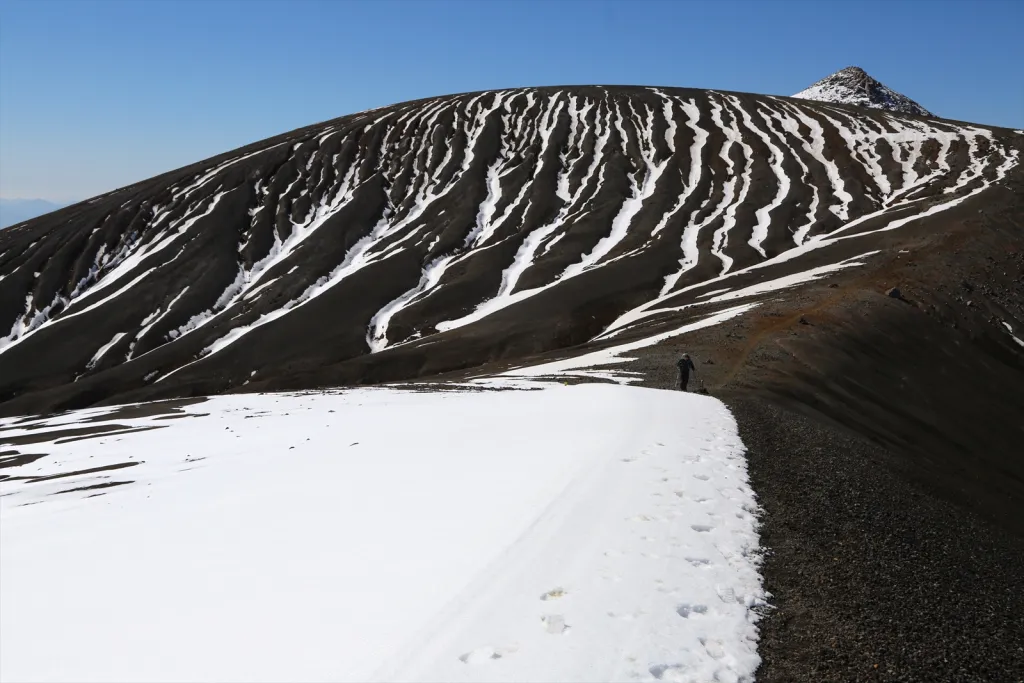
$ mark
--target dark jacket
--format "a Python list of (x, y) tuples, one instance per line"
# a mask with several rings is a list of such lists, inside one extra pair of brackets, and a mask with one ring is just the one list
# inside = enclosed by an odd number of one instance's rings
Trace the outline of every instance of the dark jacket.
[(688, 376), (691, 369), (695, 371), (695, 367), (691, 359), (685, 358), (680, 358), (677, 362), (677, 366), (681, 375)]

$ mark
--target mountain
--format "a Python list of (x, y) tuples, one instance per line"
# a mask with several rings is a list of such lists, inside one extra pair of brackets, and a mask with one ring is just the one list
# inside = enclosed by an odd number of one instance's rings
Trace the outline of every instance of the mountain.
[(933, 114), (911, 99), (893, 90), (871, 77), (862, 68), (852, 66), (843, 69), (815, 83), (806, 89), (792, 96), (796, 98), (823, 102), (847, 104), (920, 116), (933, 116)]
[(54, 211), (67, 205), (40, 199), (0, 199), (0, 228), (4, 228)]
[(699, 301), (710, 312), (734, 298), (704, 296), (723, 287), (735, 291), (766, 278), (806, 271), (827, 245), (854, 244), (865, 254), (883, 233), (918, 217), (940, 214), (981, 193), (1017, 168), (1018, 156), (1007, 134), (987, 128), (936, 121), (927, 123), (775, 98), (701, 91), (582, 87), (485, 92), (402, 104), (302, 129), (91, 200), (3, 233), (0, 261), (0, 370), (0, 397), (62, 406), (98, 400), (215, 392), (278, 381), (303, 385), (401, 380), (559, 349), (662, 322), (659, 312)]
[[(676, 360), (686, 351), (697, 363), (691, 386), (723, 401), (734, 415), (760, 517), (764, 586), (774, 605), (759, 627), (760, 680), (945, 680), (951, 677), (1015, 680), (1024, 663), (1015, 617), (1024, 611), (1024, 462), (1019, 457), (1024, 378), (1024, 136), (1015, 131), (839, 103), (690, 89), (597, 86), (523, 89), (455, 95), (399, 104), (304, 127), (0, 231), (0, 415), (88, 409), (47, 423), (89, 422), (39, 435), (7, 418), (0, 468), (18, 462), (20, 478), (4, 484), (31, 496), (48, 462), (61, 461), (81, 438), (98, 432), (111, 448), (135, 423), (103, 406), (234, 393), (246, 396), (206, 400), (226, 427), (237, 426), (223, 405), (264, 409), (286, 397), (248, 394), (346, 387), (359, 399), (391, 393), (351, 389), (357, 385), (403, 384), (416, 391), (490, 391), (473, 378), (550, 378), (562, 383), (613, 381), (661, 390), (676, 387)], [(410, 449), (492, 433), (473, 453), (514, 438), (538, 436), (521, 412), (500, 413), (508, 432), (469, 419), (466, 405), (441, 395), (455, 420), (427, 424), (394, 410), (388, 429), (418, 435)], [(685, 473), (618, 518), (650, 525), (629, 552), (675, 561), (666, 506), (708, 481)], [(631, 466), (637, 434), (652, 431), (642, 400), (615, 407), (629, 416), (592, 461), (595, 478)], [(696, 612), (683, 584), (659, 586), (676, 602), (630, 606), (630, 619), (710, 619), (743, 597), (725, 590)], [(449, 656), (451, 667), (480, 660), (505, 666), (516, 634)], [(177, 432), (184, 462), (194, 442), (212, 450), (253, 437), (219, 429)], [(246, 461), (228, 480), (297, 482), (323, 476), (323, 468), (255, 472)], [(636, 677), (683, 678), (687, 662), (667, 659), (637, 660)], [(681, 455), (692, 465), (720, 455), (725, 427)], [(296, 437), (325, 436), (324, 450), (347, 454), (353, 441), (296, 422)], [(747, 479), (727, 457), (713, 488), (726, 496)], [(713, 639), (690, 644), (702, 661), (732, 661), (732, 652)], [(590, 444), (551, 431), (559, 452), (591, 454)], [(695, 410), (680, 403), (661, 417), (692, 427)], [(702, 534), (745, 509), (686, 524)], [(671, 476), (637, 461), (645, 477), (668, 484)], [(569, 626), (581, 638), (606, 612)], [(559, 418), (571, 419), (569, 404), (540, 403)], [(570, 498), (590, 495), (584, 483), (563, 489)], [(170, 404), (124, 407), (135, 416)], [(284, 457), (242, 449), (237, 457)], [(733, 564), (722, 554), (708, 572)], [(523, 452), (547, 453), (536, 439)], [(381, 477), (410, 474), (398, 465)], [(601, 570), (619, 562), (600, 555)]]

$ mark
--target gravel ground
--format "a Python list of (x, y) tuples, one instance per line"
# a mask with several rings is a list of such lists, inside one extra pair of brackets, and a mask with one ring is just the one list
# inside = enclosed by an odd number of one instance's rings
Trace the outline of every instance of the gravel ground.
[(774, 606), (762, 624), (760, 651), (764, 659), (758, 681), (1024, 681), (1024, 540), (938, 497), (891, 469), (887, 452), (862, 440), (748, 395), (738, 394), (722, 396), (737, 418), (748, 455), (751, 483), (763, 508), (761, 541), (769, 551), (762, 571)]

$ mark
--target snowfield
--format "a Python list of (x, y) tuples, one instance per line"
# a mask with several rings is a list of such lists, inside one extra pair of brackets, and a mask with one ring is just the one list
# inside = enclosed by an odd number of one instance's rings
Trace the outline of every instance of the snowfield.
[(46, 419), (0, 420), (0, 627), (0, 678), (6, 681), (571, 680), (749, 681), (758, 664), (755, 608), (763, 604), (755, 504), (734, 419), (719, 400), (696, 395), (604, 384), (566, 385), (494, 379), (490, 384), (444, 391), (373, 389), (319, 393), (220, 396), (206, 400), (80, 411)]

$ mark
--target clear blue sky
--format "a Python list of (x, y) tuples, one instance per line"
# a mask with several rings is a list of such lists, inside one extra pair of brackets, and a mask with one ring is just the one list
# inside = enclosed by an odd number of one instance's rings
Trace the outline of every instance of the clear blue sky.
[(684, 86), (788, 95), (844, 66), (857, 65), (941, 116), (996, 125), (1024, 127), (1024, 0), (846, 2), (839, 0), (770, 2), (624, 1), (434, 0), (357, 1), (187, 0), (178, 1), (0, 0), (0, 197), (36, 197), (57, 200), (86, 198), (278, 133), (367, 108), (434, 95), (507, 87), (558, 84), (622, 84)]

